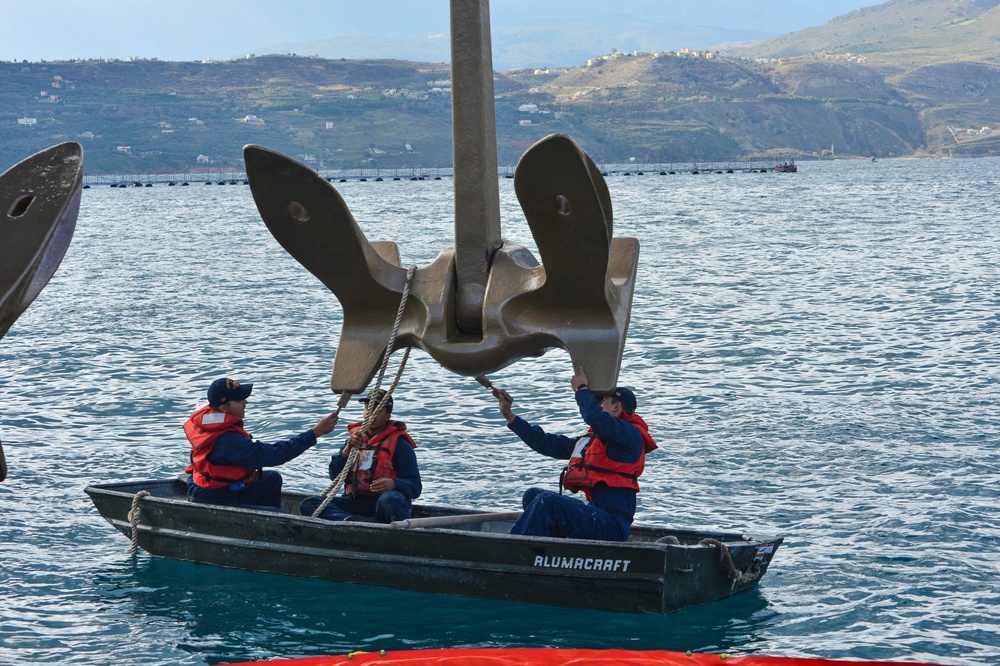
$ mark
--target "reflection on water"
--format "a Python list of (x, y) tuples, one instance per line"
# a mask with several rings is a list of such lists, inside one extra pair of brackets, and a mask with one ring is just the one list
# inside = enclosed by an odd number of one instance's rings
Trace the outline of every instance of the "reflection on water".
[[(101, 575), (98, 580), (110, 615), (137, 615), (170, 631), (183, 632), (189, 645), (184, 648), (207, 656), (219, 649), (218, 658), (246, 660), (292, 656), (279, 650), (261, 651), (261, 645), (247, 647), (247, 635), (257, 632), (267, 635), (272, 645), (309, 645), (309, 649), (296, 655), (340, 654), (355, 650), (374, 651), (388, 647), (414, 649), (448, 646), (480, 647), (548, 645), (552, 647), (654, 649), (709, 651), (738, 650), (754, 642), (754, 625), (767, 623), (767, 602), (758, 589), (707, 608), (690, 609), (664, 618), (545, 607), (543, 612), (533, 605), (410, 592), (382, 588), (249, 573), (153, 558), (117, 575)], [(185, 579), (199, 582), (177, 596), (176, 582)], [(585, 626), (601, 626), (602, 630), (583, 639), (579, 632)]]

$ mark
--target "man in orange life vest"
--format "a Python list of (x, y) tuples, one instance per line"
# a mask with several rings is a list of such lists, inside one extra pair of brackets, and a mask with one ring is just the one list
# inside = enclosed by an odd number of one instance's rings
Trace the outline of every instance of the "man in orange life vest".
[[(333, 456), (329, 465), (329, 478), (334, 481), (342, 472), (352, 448), (360, 449), (354, 467), (346, 476), (343, 495), (333, 498), (319, 517), (329, 520), (389, 523), (410, 518), (413, 499), (420, 495), (422, 488), (415, 452), (416, 444), (407, 432), (405, 423), (391, 419), (394, 398), (384, 390), (378, 390), (359, 400), (366, 405), (366, 414), (384, 404), (363, 436), (360, 431), (363, 423), (355, 423), (348, 426), (350, 437), (341, 451)], [(311, 517), (322, 502), (323, 497), (313, 496), (302, 500), (300, 514)]]
[[(586, 373), (581, 368), (570, 380), (581, 415), (590, 428), (584, 436), (573, 438), (544, 432), (542, 428), (530, 424), (512, 412), (513, 399), (505, 390), (493, 389), (493, 395), (498, 398), (500, 412), (507, 420), (509, 429), (534, 450), (546, 456), (569, 461), (560, 480), (560, 494), (532, 487), (522, 498), (524, 513), (511, 529), (511, 534), (620, 541), (627, 541), (636, 507), (637, 480), (644, 467), (645, 455), (657, 448), (643, 419), (636, 414), (637, 401), (631, 390), (620, 386), (599, 400), (588, 390)], [(562, 487), (574, 492), (583, 490), (587, 503), (561, 494)]]
[(331, 432), (339, 419), (335, 413), (328, 414), (313, 427), (285, 441), (269, 444), (254, 440), (244, 428), (243, 421), (247, 404), (253, 385), (224, 378), (213, 381), (208, 390), (208, 404), (195, 411), (184, 425), (184, 431), (192, 447), (191, 462), (185, 470), (188, 474), (188, 498), (195, 502), (276, 511), (282, 511), (280, 498), (282, 478), (279, 472), (261, 468), (277, 466), (295, 458), (317, 443), (318, 437)]

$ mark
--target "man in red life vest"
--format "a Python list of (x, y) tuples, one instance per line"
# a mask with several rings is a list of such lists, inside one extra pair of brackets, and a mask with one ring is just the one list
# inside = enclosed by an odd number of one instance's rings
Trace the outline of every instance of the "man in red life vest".
[(581, 368), (570, 380), (581, 415), (590, 428), (584, 436), (574, 438), (546, 433), (539, 426), (533, 426), (512, 412), (513, 399), (505, 390), (493, 389), (493, 395), (498, 398), (500, 412), (507, 420), (509, 429), (534, 450), (546, 456), (569, 461), (559, 485), (573, 492), (583, 491), (588, 502), (537, 488), (528, 489), (522, 499), (524, 513), (511, 529), (511, 534), (619, 541), (627, 541), (636, 507), (637, 481), (644, 468), (645, 455), (657, 448), (643, 419), (636, 414), (637, 401), (631, 390), (620, 386), (599, 400), (588, 390), (586, 373)]
[(188, 474), (188, 498), (195, 502), (276, 511), (281, 511), (282, 478), (279, 472), (261, 468), (277, 466), (295, 458), (317, 443), (318, 437), (331, 432), (339, 419), (335, 413), (325, 416), (313, 427), (285, 441), (269, 444), (254, 440), (244, 428), (243, 421), (247, 404), (253, 385), (223, 378), (213, 382), (208, 389), (208, 404), (195, 411), (184, 425), (184, 431), (191, 445), (191, 462), (185, 470)]
[[(389, 523), (410, 518), (412, 501), (420, 495), (422, 488), (415, 452), (416, 444), (407, 432), (406, 423), (392, 419), (393, 398), (384, 390), (378, 390), (359, 400), (366, 405), (366, 414), (384, 404), (370, 424), (366, 434), (361, 434), (362, 422), (349, 424), (350, 437), (341, 451), (333, 456), (329, 465), (329, 478), (334, 481), (342, 471), (353, 447), (359, 450), (353, 469), (346, 475), (343, 495), (333, 498), (319, 517), (329, 520)], [(302, 500), (300, 514), (311, 517), (323, 500), (319, 495)]]

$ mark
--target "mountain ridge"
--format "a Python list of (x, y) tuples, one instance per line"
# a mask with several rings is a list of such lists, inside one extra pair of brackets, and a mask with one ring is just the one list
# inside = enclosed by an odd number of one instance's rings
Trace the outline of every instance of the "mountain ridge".
[(821, 25), (774, 37), (749, 46), (727, 49), (728, 54), (753, 58), (783, 58), (807, 55), (811, 53), (850, 54), (863, 57), (873, 65), (906, 70), (925, 65), (954, 60), (968, 60), (1000, 64), (1000, 51), (995, 47), (1000, 35), (1000, 0), (891, 0), (879, 5), (857, 9)]
[[(914, 59), (908, 51), (815, 51), (818, 33), (812, 28), (757, 44), (750, 55), (738, 56), (700, 50), (625, 53), (616, 49), (571, 68), (516, 68), (494, 73), (498, 152), (501, 163), (513, 164), (530, 144), (551, 133), (568, 133), (599, 162), (676, 162), (771, 154), (799, 157), (1000, 155), (1000, 95), (1000, 63), (992, 53), (979, 57), (984, 40), (1000, 40), (1000, 0), (891, 0), (883, 5), (857, 10), (826, 24), (823, 39), (849, 25), (844, 44), (891, 44), (910, 35), (909, 51), (923, 47), (913, 34), (923, 35), (934, 58)], [(79, 140), (84, 145), (88, 172), (122, 172), (242, 168), (242, 145), (257, 142), (318, 167), (444, 166), (451, 165), (451, 72), (447, 63), (388, 60), (353, 60), (271, 55), (222, 62), (86, 61), (0, 64), (0, 164), (11, 164), (60, 140)], [(947, 49), (934, 51), (942, 30), (949, 31)], [(932, 28), (912, 27), (915, 9)]]
[[(616, 49), (626, 52), (688, 48), (709, 49), (720, 43), (766, 39), (774, 34), (761, 31), (648, 21), (625, 14), (611, 14), (597, 18), (585, 17), (551, 21), (540, 20), (530, 24), (499, 25), (492, 28), (493, 58), (494, 67), (500, 71), (529, 67), (570, 67), (579, 65), (595, 54)], [(262, 46), (251, 51), (259, 55), (280, 55), (297, 54), (333, 59), (400, 59), (412, 61), (450, 62), (450, 38), (446, 31), (417, 37), (385, 38), (362, 35)]]

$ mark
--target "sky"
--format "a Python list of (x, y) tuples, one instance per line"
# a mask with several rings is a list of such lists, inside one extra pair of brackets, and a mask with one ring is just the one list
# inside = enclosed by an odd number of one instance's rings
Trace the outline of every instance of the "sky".
[[(271, 46), (350, 36), (389, 38), (419, 37), (449, 32), (449, 4), (444, 0), (169, 0), (154, 2), (139, 0), (3, 0), (3, 20), (0, 24), (0, 60), (66, 60), (78, 58), (126, 58), (131, 56), (169, 60), (235, 59), (251, 52), (263, 56)], [(630, 0), (614, 3), (603, 0), (491, 0), (490, 9), (493, 27), (572, 18), (627, 15), (651, 22), (752, 30), (776, 35), (823, 23), (837, 16), (861, 7), (882, 4), (883, 0)]]

